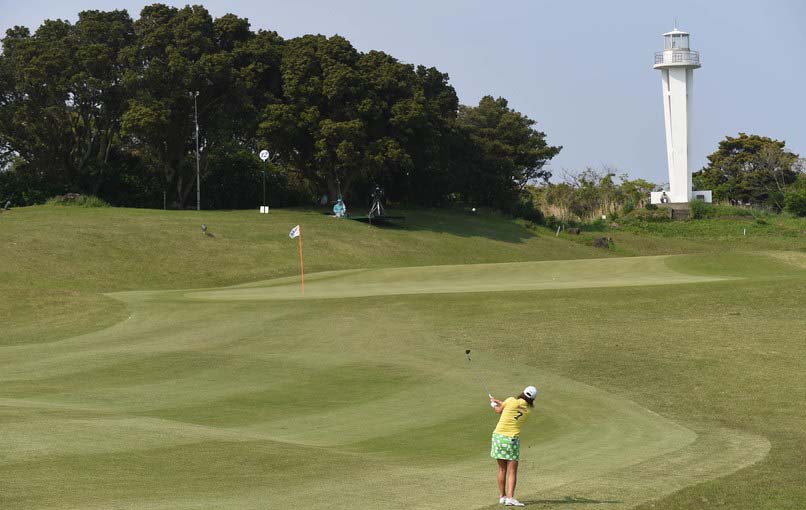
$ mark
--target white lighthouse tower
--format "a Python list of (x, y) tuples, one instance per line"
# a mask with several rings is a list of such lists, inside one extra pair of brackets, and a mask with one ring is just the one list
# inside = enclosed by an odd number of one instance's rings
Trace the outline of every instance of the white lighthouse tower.
[(660, 70), (662, 75), (662, 95), (663, 99), (669, 180), (669, 192), (652, 192), (651, 203), (671, 203), (684, 204), (695, 198), (711, 202), (711, 192), (692, 191), (692, 175), (689, 164), (690, 119), (693, 95), (694, 70), (701, 66), (699, 52), (690, 49), (689, 34), (675, 28), (670, 32), (663, 34), (663, 51), (655, 53), (655, 61), (654, 68)]

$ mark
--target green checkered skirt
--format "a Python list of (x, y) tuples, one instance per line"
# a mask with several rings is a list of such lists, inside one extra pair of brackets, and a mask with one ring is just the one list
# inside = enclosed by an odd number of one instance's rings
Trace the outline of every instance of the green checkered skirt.
[(512, 437), (494, 433), (492, 435), (491, 457), (497, 459), (510, 460), (519, 461), (520, 451), (520, 441), (518, 436)]

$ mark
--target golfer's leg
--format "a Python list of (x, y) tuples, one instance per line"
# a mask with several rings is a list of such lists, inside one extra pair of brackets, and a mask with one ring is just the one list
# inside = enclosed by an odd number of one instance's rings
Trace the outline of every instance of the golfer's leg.
[(498, 467), (498, 482), (499, 492), (501, 496), (506, 496), (505, 487), (505, 483), (507, 472), (507, 461), (503, 459), (497, 459)]
[(514, 495), (517, 479), (518, 461), (507, 461), (507, 491), (506, 495), (510, 498), (514, 498)]

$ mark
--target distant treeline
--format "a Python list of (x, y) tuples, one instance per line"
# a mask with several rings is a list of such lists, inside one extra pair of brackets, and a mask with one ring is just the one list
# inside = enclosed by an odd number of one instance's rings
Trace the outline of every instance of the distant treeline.
[[(524, 196), (526, 183), (550, 177), (543, 165), (561, 150), (546, 143), (545, 134), (534, 129), (534, 121), (509, 107), (505, 98), (484, 97), (476, 107), (461, 106), (447, 75), (435, 68), (403, 63), (381, 51), (358, 52), (345, 37), (311, 35), (285, 40), (274, 31), (252, 31), (248, 21), (230, 13), (214, 20), (202, 6), (177, 8), (156, 4), (145, 7), (135, 21), (125, 10), (80, 12), (77, 23), (48, 19), (33, 33), (23, 26), (7, 30), (0, 59), (0, 199), (22, 204), (38, 203), (65, 191), (96, 195), (115, 205), (150, 207), (184, 207), (195, 206), (196, 146), (193, 103), (197, 102), (203, 208), (249, 208), (260, 204), (263, 169), (272, 206), (308, 203), (324, 195), (364, 201), (375, 183), (385, 188), (388, 198), (429, 205), (459, 201), (514, 211), (532, 202)], [(271, 151), (270, 163), (263, 164), (256, 154), (263, 148)]]

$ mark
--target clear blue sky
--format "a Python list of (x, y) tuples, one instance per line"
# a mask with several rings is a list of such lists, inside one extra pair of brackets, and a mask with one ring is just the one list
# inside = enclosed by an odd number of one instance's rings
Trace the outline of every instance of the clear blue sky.
[[(249, 19), (253, 29), (271, 29), (288, 38), (308, 33), (339, 34), (348, 38), (359, 50), (381, 49), (406, 62), (434, 66), (448, 73), (462, 103), (475, 104), (484, 94), (507, 97), (512, 107), (538, 121), (538, 128), (547, 132), (549, 143), (564, 145), (563, 152), (550, 163), (554, 172), (607, 165), (658, 183), (667, 182), (660, 73), (652, 69), (654, 52), (661, 49), (661, 34), (671, 29), (676, 16), (680, 28), (691, 33), (693, 49), (700, 50), (704, 66), (696, 71), (693, 124), (692, 170), (698, 170), (723, 137), (743, 131), (785, 140), (789, 148), (806, 158), (806, 2), (799, 0), (620, 1), (466, 0), (229, 0), (201, 1), (215, 17), (230, 12)], [(46, 18), (76, 19), (80, 10), (126, 8), (135, 19), (143, 5), (153, 2), (122, 0), (116, 1), (0, 0), (0, 30), (19, 24), (35, 29)], [(163, 2), (181, 6), (187, 2)]]

